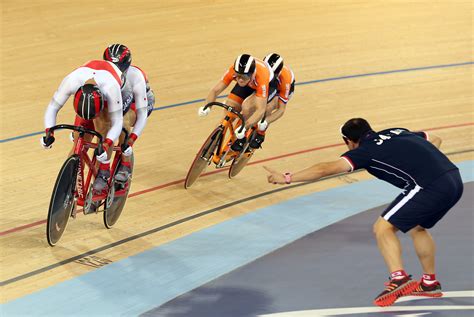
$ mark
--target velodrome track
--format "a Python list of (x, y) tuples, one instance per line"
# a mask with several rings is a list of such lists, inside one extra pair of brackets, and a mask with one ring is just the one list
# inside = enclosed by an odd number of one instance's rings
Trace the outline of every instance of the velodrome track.
[[(28, 3), (20, 1), (2, 3), (1, 149), (1, 179), (0, 226), (2, 315), (103, 315), (107, 313), (115, 315), (224, 316), (247, 316), (333, 308), (368, 307), (387, 274), (369, 231), (381, 205), (387, 204), (396, 193), (374, 181), (364, 171), (308, 184), (279, 187), (267, 185), (262, 165), (292, 170), (337, 157), (344, 149), (337, 129), (348, 117), (364, 116), (377, 128), (396, 126), (427, 130), (444, 138), (442, 150), (464, 169), (466, 183), (472, 175), (473, 146), (472, 5), (469, 1), (404, 3), (365, 1), (342, 3), (324, 1), (287, 3), (277, 1), (264, 15), (235, 8), (232, 2), (133, 3), (101, 4), (99, 19), (87, 20), (89, 1), (80, 5), (61, 1)], [(131, 46), (135, 64), (146, 70), (159, 99), (136, 149), (137, 164), (131, 194), (122, 217), (113, 230), (103, 228), (101, 215), (80, 216), (70, 223), (59, 245), (52, 249), (46, 244), (44, 220), (54, 179), (70, 147), (67, 134), (59, 134), (52, 151), (44, 151), (38, 146), (44, 108), (64, 75), (87, 60), (100, 57), (104, 47), (115, 40)], [(243, 51), (262, 56), (273, 50), (280, 52), (297, 76), (296, 92), (283, 119), (272, 126), (263, 148), (238, 178), (228, 181), (225, 171), (210, 169), (188, 192), (183, 189), (182, 181), (197, 149), (220, 118), (219, 110), (204, 119), (196, 118), (197, 107), (234, 58)], [(410, 302), (395, 306), (414, 306), (445, 315), (472, 313), (472, 280), (463, 278), (464, 266), (454, 273), (449, 264), (462, 253), (467, 268), (472, 257), (472, 211), (472, 186), (468, 184), (463, 203), (433, 231), (439, 245), (440, 278), (450, 297), (440, 301)], [(357, 255), (362, 269), (371, 268), (372, 275), (352, 298), (336, 304), (323, 299), (340, 285), (334, 275), (345, 267), (344, 262)], [(278, 260), (298, 268), (300, 257), (315, 256), (306, 268), (312, 279), (292, 273), (285, 279), (260, 274), (262, 267), (280, 276)], [(300, 226), (305, 208), (311, 211), (305, 233), (296, 232), (282, 239), (266, 226), (290, 219)], [(341, 196), (340, 191), (355, 191), (368, 182), (383, 192), (372, 202), (357, 195)], [(319, 210), (334, 210), (339, 205), (355, 216), (327, 223)], [(278, 37), (266, 36), (269, 26), (280, 12), (287, 12), (283, 21), (292, 28), (279, 29)], [(405, 240), (407, 262), (415, 276), (419, 273), (409, 241)], [(287, 292), (293, 288), (318, 296), (306, 303)], [(340, 232), (346, 233), (341, 247), (323, 242)], [(73, 119), (70, 103), (61, 112), (58, 121), (68, 123)], [(64, 305), (47, 305), (44, 299), (52, 296), (64, 296)], [(234, 254), (225, 248), (232, 242), (246, 243)], [(239, 25), (252, 25), (252, 33), (243, 32)], [(330, 197), (323, 209), (319, 195)], [(118, 18), (123, 11), (129, 12), (126, 18)], [(240, 312), (234, 305), (248, 308)], [(453, 234), (464, 223), (463, 231)], [(221, 310), (233, 306), (231, 313)], [(21, 89), (11, 89), (12, 82)], [(110, 301), (111, 290), (117, 291)], [(300, 287), (309, 283), (312, 288)]]

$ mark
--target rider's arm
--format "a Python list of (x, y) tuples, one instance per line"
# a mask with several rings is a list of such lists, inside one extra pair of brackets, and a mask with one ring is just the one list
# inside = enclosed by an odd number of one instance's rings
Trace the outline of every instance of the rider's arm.
[(286, 105), (283, 101), (279, 100), (278, 101), (278, 106), (276, 110), (266, 117), (266, 120), (269, 124), (277, 120), (282, 117), (286, 109)]
[(130, 139), (132, 139), (134, 143), (136, 140), (141, 134), (146, 124), (148, 115), (146, 106), (145, 108), (141, 108), (136, 110), (137, 119), (133, 128), (133, 131), (130, 135)]
[(206, 99), (206, 103), (204, 104), (207, 104), (211, 102), (214, 102), (221, 92), (222, 93), (228, 86), (228, 84), (221, 80), (211, 89)]
[(221, 79), (210, 91), (206, 99), (206, 104), (211, 103), (209, 102), (214, 102), (219, 95), (228, 87), (233, 80), (234, 71), (233, 70), (233, 66), (231, 66), (225, 73)]
[(123, 124), (123, 113), (122, 107), (123, 107), (120, 87), (117, 83), (117, 85), (110, 85), (108, 89), (107, 97), (109, 118), (111, 122), (111, 127), (108, 132), (106, 138), (106, 143), (110, 145), (116, 142), (120, 135), (122, 130)]
[(46, 109), (44, 117), (44, 121), (45, 129), (47, 130), (57, 124), (56, 123), (57, 114), (62, 107), (53, 97), (50, 102)]
[(73, 76), (70, 74), (64, 78), (47, 107), (44, 117), (44, 124), (46, 130), (57, 124), (56, 121), (57, 114), (66, 102), (70, 96), (75, 93), (75, 89), (77, 85)]
[(147, 109), (148, 103), (146, 89), (146, 84), (144, 76), (139, 76), (136, 81), (136, 83), (133, 87), (133, 93), (135, 101), (137, 118), (130, 137), (133, 140), (132, 143), (140, 136), (147, 122)]
[(246, 122), (246, 124), (245, 128), (247, 129), (250, 127), (254, 126), (258, 121), (262, 119), (265, 113), (267, 101), (267, 98), (261, 97), (257, 97), (256, 95), (255, 102), (256, 109), (255, 111)]

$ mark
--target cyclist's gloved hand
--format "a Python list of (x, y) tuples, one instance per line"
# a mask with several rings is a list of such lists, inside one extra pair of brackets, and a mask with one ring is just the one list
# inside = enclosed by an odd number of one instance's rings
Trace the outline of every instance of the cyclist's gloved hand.
[(268, 122), (265, 120), (263, 121), (259, 121), (258, 124), (258, 130), (260, 131), (264, 131), (266, 130), (268, 126)]
[(207, 116), (210, 112), (211, 111), (210, 108), (204, 109), (204, 106), (203, 106), (201, 107), (200, 107), (198, 111), (198, 115), (201, 117)]
[(133, 151), (132, 147), (138, 137), (136, 134), (132, 133), (131, 135), (130, 133), (129, 139), (127, 143), (122, 145), (121, 150), (122, 148), (122, 154), (127, 157), (129, 157), (132, 155)]
[(48, 133), (49, 131), (49, 129), (46, 129), (46, 135), (42, 137), (41, 136), (40, 142), (41, 140), (41, 144), (43, 148), (44, 149), (50, 149), (55, 140), (54, 135), (53, 133)]
[(240, 125), (237, 129), (236, 127), (235, 133), (235, 137), (236, 135), (237, 139), (241, 139), (245, 138), (246, 132), (246, 128), (244, 127), (242, 127), (242, 131), (240, 131), (241, 127)]
[(98, 161), (103, 164), (109, 163), (108, 154), (108, 150), (112, 145), (113, 147), (113, 141), (107, 138), (103, 143), (101, 147), (97, 147), (95, 150), (95, 154)]
[(125, 148), (122, 144), (122, 154), (127, 157), (130, 157), (132, 155), (133, 151), (132, 146), (127, 144), (126, 143)]

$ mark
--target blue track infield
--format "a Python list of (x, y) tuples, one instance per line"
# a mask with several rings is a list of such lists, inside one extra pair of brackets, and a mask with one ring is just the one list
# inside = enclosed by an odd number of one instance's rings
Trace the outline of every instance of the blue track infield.
[[(134, 316), (149, 312), (175, 298), (254, 261), (263, 256), (307, 235), (347, 218), (365, 211), (388, 203), (396, 196), (399, 190), (378, 180), (369, 180), (292, 199), (276, 205), (256, 210), (250, 213), (224, 222), (136, 255), (108, 265), (84, 275), (1, 305), (1, 316), (16, 316), (20, 315), (35, 316)], [(465, 183), (474, 181), (474, 161), (467, 161), (458, 164)], [(360, 242), (357, 236), (348, 236), (347, 242), (355, 252)], [(343, 259), (350, 264), (353, 258), (349, 256)], [(186, 316), (199, 316), (190, 313)], [(298, 287), (292, 284), (287, 287)], [(472, 226), (472, 222), (465, 224)], [(365, 231), (369, 228), (361, 228)]]

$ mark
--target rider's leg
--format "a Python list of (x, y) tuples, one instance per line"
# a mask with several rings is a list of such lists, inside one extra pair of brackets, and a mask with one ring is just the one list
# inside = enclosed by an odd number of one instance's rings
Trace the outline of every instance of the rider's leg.
[[(123, 120), (123, 125), (125, 129), (129, 132), (130, 132), (132, 128), (135, 124), (137, 116), (135, 111), (131, 109), (124, 115)], [(122, 155), (122, 162), (130, 162), (131, 158), (124, 155)], [(121, 145), (124, 141), (124, 137), (125, 136), (121, 135), (120, 139), (120, 143)]]
[[(76, 115), (75, 121), (74, 124), (76, 126), (81, 126), (87, 129), (91, 130), (95, 130), (93, 120), (86, 120)], [(74, 152), (79, 136), (79, 132), (74, 131), (72, 134), (73, 142), (73, 146), (68, 156), (71, 156)], [(88, 142), (92, 142), (93, 136), (89, 134), (85, 134), (84, 136), (84, 140)]]
[(267, 129), (268, 125), (267, 121), (265, 119), (269, 112), (271, 113), (278, 105), (277, 88), (277, 81), (275, 77), (269, 84), (269, 90), (266, 107), (264, 117), (260, 119), (257, 124), (257, 132), (254, 138), (249, 142), (249, 146), (255, 149), (260, 148), (262, 143), (264, 142), (266, 129)]
[[(229, 95), (227, 99), (226, 103), (232, 106), (237, 110), (240, 110), (243, 115), (244, 106), (243, 104), (247, 98), (253, 94), (254, 90), (248, 86), (242, 87), (236, 84)], [(237, 152), (242, 150), (245, 143), (246, 143), (246, 139), (245, 134), (243, 137), (236, 135), (238, 140), (235, 140), (231, 147), (232, 150)]]
[(241, 112), (243, 116), (246, 120), (253, 115), (253, 114), (256, 110), (256, 106), (255, 103), (256, 101), (255, 94), (252, 94), (244, 100), (242, 104), (242, 108)]
[[(256, 149), (260, 148), (265, 139), (265, 135), (268, 124), (265, 122), (259, 121), (256, 128), (257, 128), (257, 132), (254, 137), (250, 140), (249, 145), (250, 148)], [(271, 114), (278, 104), (278, 100), (279, 99), (275, 98), (268, 103), (267, 102), (264, 118), (262, 118), (262, 120), (267, 117), (270, 113)]]
[[(121, 164), (115, 177), (116, 180), (120, 182), (126, 182), (129, 178), (131, 174), (131, 158), (129, 155), (128, 157), (122, 154), (121, 159)], [(136, 121), (136, 114), (134, 110), (130, 109), (123, 117), (124, 121), (123, 126), (129, 132), (134, 125)], [(119, 144), (123, 144), (124, 140), (124, 137), (122, 133)]]
[[(112, 147), (107, 149), (108, 162), (104, 163), (99, 163), (99, 170), (93, 184), (94, 191), (102, 191), (106, 187), (108, 180), (110, 176), (110, 160), (113, 149)], [(94, 125), (96, 129), (101, 135), (105, 137), (111, 126), (111, 123), (107, 111), (102, 111), (97, 118), (94, 119)]]

